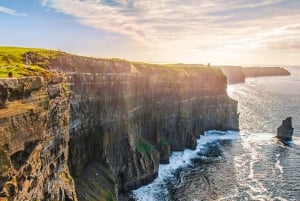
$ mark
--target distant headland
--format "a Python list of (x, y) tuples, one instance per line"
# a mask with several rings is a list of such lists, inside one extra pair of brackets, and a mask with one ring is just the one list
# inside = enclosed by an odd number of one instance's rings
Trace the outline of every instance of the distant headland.
[(209, 67), (216, 68), (220, 68), (223, 73), (227, 78), (227, 83), (231, 84), (238, 83), (244, 83), (246, 78), (254, 77), (273, 76), (288, 76), (292, 74), (289, 71), (282, 67), (252, 67), (232, 66), (220, 65), (216, 66), (209, 63), (207, 65), (201, 64), (189, 64), (179, 63), (177, 64), (169, 64), (170, 66), (177, 67), (186, 67), (191, 68), (189, 67), (198, 68), (196, 67), (201, 68), (206, 67), (211, 68)]
[(233, 83), (238, 83), (245, 82), (245, 79), (251, 77), (273, 76), (288, 76), (292, 74), (287, 70), (281, 67), (251, 67), (231, 66), (220, 66), (221, 69), (227, 78), (227, 82), (232, 84)]

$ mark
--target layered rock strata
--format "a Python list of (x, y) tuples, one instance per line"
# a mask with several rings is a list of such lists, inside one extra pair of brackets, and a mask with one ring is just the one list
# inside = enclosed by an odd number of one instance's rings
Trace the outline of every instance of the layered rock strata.
[(4, 79), (0, 79), (0, 86), (3, 106), (0, 112), (0, 200), (16, 200), (20, 201), (29, 200), (77, 200), (73, 179), (70, 175), (67, 161), (69, 153), (68, 147), (69, 135), (69, 95), (62, 90), (62, 86), (61, 79), (50, 81), (48, 87), (41, 77), (29, 77), (18, 79), (14, 78)]
[[(0, 112), (2, 121), (0, 126), (1, 132), (0, 151), (2, 163), (1, 168), (1, 192), (0, 196), (15, 200), (34, 198), (45, 200), (78, 200), (116, 200), (119, 193), (125, 193), (151, 181), (157, 176), (159, 162), (167, 163), (171, 151), (196, 148), (196, 139), (207, 130), (215, 129), (220, 130), (238, 130), (237, 102), (228, 97), (226, 91), (226, 78), (218, 68), (179, 67), (170, 68), (163, 66), (115, 60), (105, 60), (67, 55), (63, 55), (49, 62), (48, 68), (54, 71), (63, 73), (65, 81), (59, 81), (46, 85), (39, 77), (30, 79), (40, 79), (40, 85), (33, 89), (28, 90), (25, 95), (21, 94), (10, 100), (11, 92), (7, 92), (8, 99), (2, 101), (3, 108)], [(22, 104), (13, 112), (14, 104)], [(14, 183), (14, 187), (9, 187), (8, 182)], [(18, 162), (17, 166), (13, 166), (13, 161)], [(21, 179), (17, 175), (21, 175), (27, 179)], [(5, 84), (0, 85), (6, 88)]]
[[(168, 162), (170, 151), (178, 151), (187, 148), (195, 149), (196, 145), (196, 139), (207, 130), (213, 129), (224, 130), (238, 130), (237, 102), (228, 97), (226, 93), (226, 78), (218, 68), (180, 67), (169, 68), (157, 65), (119, 61), (98, 60), (94, 64), (87, 58), (68, 57), (68, 61), (60, 59), (52, 63), (52, 69), (65, 72), (68, 81), (69, 87), (73, 93), (71, 100), (70, 140), (70, 156), (69, 163), (72, 174), (80, 180), (80, 176), (91, 163), (104, 161), (110, 165), (112, 173), (116, 179), (118, 192), (126, 192), (150, 181), (157, 175), (159, 161), (164, 163)], [(154, 149), (149, 148), (145, 143), (149, 143)], [(72, 63), (73, 67), (66, 64)]]

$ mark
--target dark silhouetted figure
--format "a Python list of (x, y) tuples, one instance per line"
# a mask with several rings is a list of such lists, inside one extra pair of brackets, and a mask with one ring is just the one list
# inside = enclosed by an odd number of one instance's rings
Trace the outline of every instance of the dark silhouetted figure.
[(14, 76), (13, 75), (12, 72), (9, 72), (8, 74), (8, 78), (9, 76), (10, 78)]

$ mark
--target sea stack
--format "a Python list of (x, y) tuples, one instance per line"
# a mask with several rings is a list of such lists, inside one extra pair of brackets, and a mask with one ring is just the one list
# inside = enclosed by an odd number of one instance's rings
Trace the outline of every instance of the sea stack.
[(292, 117), (290, 117), (286, 118), (286, 119), (282, 121), (282, 124), (279, 128), (278, 126), (277, 133), (277, 138), (278, 138), (282, 140), (288, 141), (292, 140), (292, 137), (294, 128), (292, 126)]

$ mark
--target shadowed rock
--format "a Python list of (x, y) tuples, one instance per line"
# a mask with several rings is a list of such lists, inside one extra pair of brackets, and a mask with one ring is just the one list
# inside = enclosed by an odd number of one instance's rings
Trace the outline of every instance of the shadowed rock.
[(0, 109), (3, 108), (5, 108), (5, 106), (8, 96), (8, 91), (6, 86), (0, 84)]
[[(0, 91), (9, 94), (2, 97), (2, 105), (7, 108), (0, 110), (0, 200), (54, 200), (63, 201), (118, 200), (118, 196), (126, 193), (150, 182), (157, 177), (160, 162), (165, 163), (169, 162), (169, 157), (172, 151), (182, 151), (187, 148), (196, 149), (197, 138), (207, 130), (238, 130), (237, 102), (228, 96), (226, 90), (227, 85), (226, 78), (220, 70), (215, 68), (188, 66), (171, 68), (167, 66), (132, 62), (120, 60), (96, 59), (64, 54), (49, 62), (45, 68), (53, 70), (53, 74), (44, 78), (36, 77), (12, 78), (0, 80)], [(64, 77), (60, 77), (55, 71), (63, 73)]]
[(288, 141), (292, 140), (293, 130), (294, 130), (292, 126), (292, 117), (289, 117), (284, 120), (283, 121), (281, 126), (279, 128), (278, 126), (277, 133), (277, 138), (281, 139), (282, 140)]

